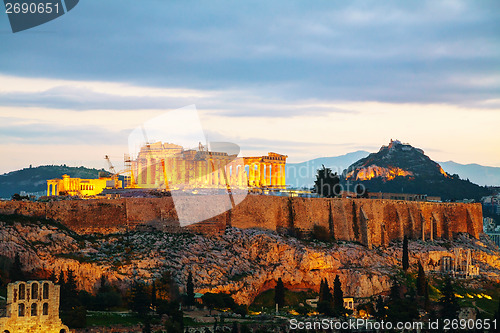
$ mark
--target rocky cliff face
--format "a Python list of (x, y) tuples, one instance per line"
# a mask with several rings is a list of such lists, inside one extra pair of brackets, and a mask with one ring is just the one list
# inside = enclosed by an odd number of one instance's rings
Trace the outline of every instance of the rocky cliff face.
[[(311, 231), (315, 225), (325, 227), (336, 240), (360, 242), (365, 245), (386, 245), (393, 240), (402, 240), (405, 235), (410, 238), (451, 238), (460, 233), (466, 232), (476, 238), (482, 230), (482, 210), (480, 204), (440, 203), (385, 200), (355, 199), (294, 198), (257, 195), (249, 195), (234, 208), (201, 223), (189, 226), (199, 232), (210, 234), (222, 232), (227, 225), (242, 228), (260, 228), (279, 231)], [(111, 200), (74, 200), (47, 202), (0, 201), (0, 213), (40, 217), (56, 220), (79, 234), (122, 232), (138, 225), (152, 223), (165, 229), (179, 227), (174, 204), (171, 198), (128, 198)], [(191, 213), (193, 221), (198, 221), (208, 207), (227, 204), (228, 197), (224, 195), (199, 196), (206, 204), (192, 207)], [(182, 200), (193, 199), (187, 196), (176, 200), (176, 204), (182, 204)]]
[[(185, 286), (189, 271), (193, 273), (197, 292), (230, 292), (238, 303), (249, 304), (261, 292), (274, 286), (280, 276), (286, 287), (292, 289), (310, 289), (318, 291), (321, 279), (325, 278), (332, 284), (336, 274), (340, 277), (345, 295), (357, 297), (367, 297), (390, 289), (390, 277), (401, 264), (401, 242), (391, 243), (387, 248), (377, 247), (371, 250), (359, 244), (350, 242), (327, 243), (299, 241), (295, 238), (282, 236), (270, 231), (251, 229), (228, 228), (224, 234), (209, 236), (140, 231), (103, 237), (82, 237), (54, 226), (33, 222), (0, 223), (0, 255), (12, 258), (19, 252), (23, 264), (28, 269), (44, 268), (48, 270), (73, 269), (77, 274), (79, 287), (92, 291), (97, 285), (101, 275), (106, 274), (110, 280), (124, 287), (134, 279), (149, 281), (159, 276), (163, 270), (170, 270), (180, 286)], [(411, 241), (412, 264), (416, 265), (419, 258), (427, 268), (442, 256), (447, 255), (456, 247), (472, 249), (472, 256), (489, 279), (497, 281), (500, 274), (499, 252), (488, 248), (483, 242), (463, 234), (452, 242), (446, 241), (427, 242)]]

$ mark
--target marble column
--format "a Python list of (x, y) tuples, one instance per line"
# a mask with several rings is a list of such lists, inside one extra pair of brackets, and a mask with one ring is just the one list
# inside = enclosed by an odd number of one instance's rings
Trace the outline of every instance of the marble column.
[(271, 166), (271, 183), (273, 187), (276, 187), (277, 185), (277, 166), (279, 166), (275, 163), (273, 163), (269, 166)]
[(152, 160), (151, 158), (147, 158), (146, 177), (146, 184), (149, 186), (151, 184), (152, 168)]
[(260, 176), (259, 183), (260, 187), (263, 187), (267, 185), (267, 181), (266, 176), (267, 172), (266, 165), (263, 163), (259, 163), (259, 170)]
[(217, 186), (219, 182), (219, 178), (217, 161), (216, 160), (212, 160), (212, 170), (213, 174), (212, 175), (213, 179), (212, 184), (213, 185)]
[(281, 164), (280, 166), (281, 170), (281, 179), (282, 187), (285, 188), (286, 188), (286, 176), (285, 172), (286, 172), (285, 164)]

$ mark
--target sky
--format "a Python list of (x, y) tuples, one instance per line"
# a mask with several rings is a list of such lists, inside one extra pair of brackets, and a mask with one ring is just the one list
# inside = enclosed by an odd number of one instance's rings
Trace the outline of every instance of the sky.
[(286, 154), (290, 163), (319, 157), (340, 155), (359, 150), (375, 151), (394, 138), (423, 149), (434, 160), (500, 166), (500, 2), (496, 1), (225, 1), (175, 1), (149, 0), (132, 2), (84, 0), (68, 13), (50, 22), (22, 32), (12, 33), (3, 6), (0, 20), (0, 173), (35, 165), (60, 164), (106, 168), (105, 154), (119, 167), (123, 164), (123, 154), (128, 152), (128, 136), (137, 128), (166, 113), (186, 107), (196, 108), (206, 141), (227, 141), (239, 145), (243, 156), (263, 155), (270, 151)]

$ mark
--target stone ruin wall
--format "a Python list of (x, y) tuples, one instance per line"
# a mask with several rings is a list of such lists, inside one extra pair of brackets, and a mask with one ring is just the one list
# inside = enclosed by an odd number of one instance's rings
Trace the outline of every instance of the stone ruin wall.
[[(405, 235), (413, 239), (451, 238), (458, 233), (467, 233), (477, 238), (482, 229), (482, 208), (480, 204), (415, 202), (407, 201), (364, 199), (291, 198), (271, 196), (249, 195), (233, 209), (218, 215), (210, 219), (187, 227), (193, 231), (208, 234), (221, 233), (227, 225), (242, 228), (259, 228), (284, 232), (291, 231), (312, 232), (314, 225), (323, 226), (336, 240), (356, 241), (368, 246), (377, 245), (387, 245), (391, 240), (402, 239)], [(165, 198), (135, 198), (57, 201), (48, 202), (0, 201), (0, 213), (40, 217), (56, 220), (76, 232), (81, 234), (118, 232), (146, 224), (156, 225), (166, 231), (180, 231), (172, 198)], [(207, 210), (206, 205), (213, 206), (227, 202), (227, 195), (204, 197), (205, 205), (200, 206), (199, 211), (193, 210), (193, 218)]]

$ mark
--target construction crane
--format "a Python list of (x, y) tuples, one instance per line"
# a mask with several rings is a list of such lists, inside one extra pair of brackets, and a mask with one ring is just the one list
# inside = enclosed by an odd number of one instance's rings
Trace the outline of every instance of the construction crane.
[(108, 163), (108, 167), (112, 174), (112, 177), (111, 177), (114, 183), (114, 184), (113, 188), (115, 189), (119, 187), (119, 173), (117, 173), (108, 155), (105, 155), (105, 158)]

